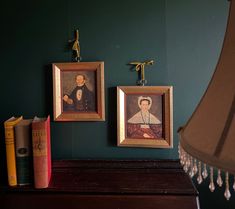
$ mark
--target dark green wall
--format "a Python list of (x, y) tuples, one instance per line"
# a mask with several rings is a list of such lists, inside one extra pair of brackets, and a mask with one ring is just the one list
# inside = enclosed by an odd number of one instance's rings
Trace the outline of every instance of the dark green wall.
[[(219, 55), (225, 29), (229, 3), (225, 0), (156, 0), (134, 1), (135, 0), (118, 1), (98, 0), (100, 1), (74, 0), (63, 1), (47, 0), (26, 2), (13, 0), (7, 3), (1, 2), (0, 11), (1, 31), (0, 36), (1, 74), (0, 78), (1, 94), (0, 123), (13, 115), (22, 115), (26, 118), (31, 118), (36, 115), (41, 116), (52, 115), (52, 87), (51, 62), (71, 62), (71, 52), (67, 46), (67, 41), (72, 38), (74, 29), (79, 28), (80, 32), (81, 55), (84, 61), (105, 61), (106, 122), (51, 122), (52, 134), (51, 138), (53, 159), (85, 159), (89, 158), (122, 159), (174, 159), (178, 158), (177, 148), (178, 140), (176, 133), (177, 128), (186, 122), (204, 92), (215, 66)], [(148, 85), (174, 85), (174, 149), (120, 148), (116, 146), (116, 85), (135, 85), (137, 75), (131, 71), (127, 63), (134, 60), (143, 60), (151, 58), (157, 62), (147, 72)], [(222, 191), (212, 195), (207, 190), (207, 183), (199, 187), (202, 209), (217, 208), (234, 208), (234, 196), (230, 204), (223, 200)], [(2, 159), (0, 163), (4, 164), (4, 140), (2, 140), (0, 149)], [(2, 126), (0, 136), (4, 138)]]
[[(14, 115), (24, 115), (24, 117), (43, 116), (52, 112), (52, 97), (51, 62), (71, 62), (71, 51), (67, 47), (68, 40), (74, 37), (74, 29), (79, 28), (80, 32), (81, 55), (84, 61), (96, 61), (101, 60), (105, 62), (106, 122), (83, 122), (51, 123), (53, 159), (75, 158), (177, 158), (176, 149), (168, 150), (125, 148), (116, 148), (116, 85), (135, 85), (138, 76), (135, 72), (131, 72), (127, 63), (134, 60), (154, 59), (156, 63), (148, 72), (146, 76), (150, 85), (167, 85), (166, 52), (165, 9), (165, 0), (148, 0), (144, 5), (131, 0), (125, 2), (101, 0), (102, 1), (72, 0), (68, 1), (39, 1), (30, 4), (16, 3), (13, 8), (10, 2), (2, 8), (4, 23), (4, 32), (1, 39), (4, 43), (2, 65), (4, 75), (1, 79), (1, 86), (8, 86), (8, 91), (4, 91), (2, 97), (8, 99), (9, 103), (2, 103), (2, 120)], [(11, 76), (10, 80), (5, 79)]]

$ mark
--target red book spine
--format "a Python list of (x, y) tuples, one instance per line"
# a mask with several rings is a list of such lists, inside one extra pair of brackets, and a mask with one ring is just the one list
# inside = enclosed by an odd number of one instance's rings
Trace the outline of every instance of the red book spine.
[(32, 133), (33, 155), (34, 175), (34, 182), (35, 188), (47, 188), (49, 184), (51, 175), (51, 161), (50, 140), (50, 119), (48, 115), (48, 118), (43, 120), (44, 119), (35, 118), (32, 124)]

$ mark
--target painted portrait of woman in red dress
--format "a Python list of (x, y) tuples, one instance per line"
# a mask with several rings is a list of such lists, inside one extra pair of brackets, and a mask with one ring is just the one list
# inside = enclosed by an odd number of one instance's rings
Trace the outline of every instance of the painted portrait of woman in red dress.
[[(156, 98), (151, 98), (154, 96), (150, 96), (146, 95), (148, 96), (133, 96), (133, 98), (136, 97), (134, 101), (136, 101), (137, 99), (138, 111), (128, 118), (127, 123), (127, 137), (129, 138), (150, 139), (158, 139), (162, 138), (162, 118), (160, 113), (162, 112), (161, 100), (158, 97), (160, 96), (156, 96), (154, 97)], [(154, 108), (150, 108), (153, 106), (153, 99), (154, 99)]]

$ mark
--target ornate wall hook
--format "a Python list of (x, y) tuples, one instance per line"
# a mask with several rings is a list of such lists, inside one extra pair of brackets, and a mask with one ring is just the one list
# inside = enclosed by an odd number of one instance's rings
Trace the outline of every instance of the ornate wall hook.
[(73, 40), (69, 40), (69, 43), (72, 43), (73, 59), (77, 62), (81, 61), (80, 51), (79, 36), (79, 32), (77, 29), (75, 32), (75, 38)]
[(129, 65), (134, 65), (135, 67), (135, 69), (138, 73), (140, 70), (140, 80), (137, 81), (137, 84), (143, 86), (146, 84), (147, 84), (147, 80), (145, 78), (145, 65), (153, 65), (154, 63), (154, 61), (152, 60), (146, 60), (148, 61), (140, 62), (138, 61), (130, 62)]

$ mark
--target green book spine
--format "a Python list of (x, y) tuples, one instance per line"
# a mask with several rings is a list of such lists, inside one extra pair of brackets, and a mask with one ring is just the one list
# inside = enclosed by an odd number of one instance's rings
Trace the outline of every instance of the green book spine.
[(18, 185), (27, 185), (32, 183), (32, 174), (30, 166), (32, 162), (30, 162), (30, 157), (28, 156), (26, 157), (16, 157), (17, 174), (17, 179)]

